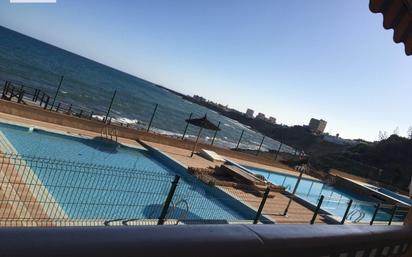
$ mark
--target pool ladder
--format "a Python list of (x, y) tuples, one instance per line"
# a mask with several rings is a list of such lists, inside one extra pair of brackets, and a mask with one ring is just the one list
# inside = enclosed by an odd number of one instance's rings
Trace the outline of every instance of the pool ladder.
[[(348, 215), (348, 219), (351, 220), (352, 220), (353, 223), (357, 223), (361, 221), (365, 216), (366, 215), (365, 212), (360, 209), (354, 209), (356, 210), (352, 210)], [(359, 215), (357, 217), (353, 219), (353, 218), (355, 215)]]
[[(176, 210), (178, 213), (178, 217), (175, 218), (175, 224), (173, 225), (177, 225), (182, 222), (188, 217), (190, 209), (189, 205), (187, 201), (183, 199), (181, 199), (175, 203), (171, 202), (171, 205), (167, 213), (166, 217), (171, 217)], [(144, 220), (139, 218), (135, 219), (131, 219), (117, 218), (115, 219), (103, 221), (105, 226), (110, 226), (114, 223), (121, 223), (121, 225), (128, 226), (130, 222)], [(157, 220), (157, 216), (155, 215), (156, 211), (154, 210), (147, 216), (149, 216), (149, 220)], [(179, 208), (181, 209), (179, 214)], [(181, 207), (178, 206), (180, 205)]]
[(111, 138), (109, 139), (113, 140), (114, 137), (115, 139), (115, 141), (118, 142), (118, 129), (116, 128), (112, 128), (108, 126), (106, 126), (102, 128), (101, 132), (101, 136), (106, 138), (107, 139)]

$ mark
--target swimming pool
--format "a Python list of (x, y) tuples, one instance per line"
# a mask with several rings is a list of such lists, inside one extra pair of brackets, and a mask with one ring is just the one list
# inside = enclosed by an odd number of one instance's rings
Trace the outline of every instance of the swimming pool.
[[(328, 185), (318, 180), (306, 178), (302, 178), (296, 191), (296, 195), (314, 205), (318, 203), (320, 196), (324, 195), (324, 200), (321, 208), (335, 216), (343, 217), (348, 205), (349, 199), (354, 200), (347, 219), (354, 222), (370, 222), (376, 208), (376, 201), (368, 197), (356, 194), (352, 192), (333, 186)], [(263, 176), (269, 181), (275, 184), (280, 185), (285, 187), (287, 191), (292, 192), (297, 182), (297, 177), (281, 173), (273, 172), (258, 168), (246, 166), (246, 169), (255, 174), (258, 174)], [(380, 208), (375, 219), (377, 221), (389, 221), (391, 210), (386, 208)], [(399, 215), (395, 215), (394, 220), (399, 221), (403, 220), (405, 216)]]
[(367, 185), (367, 187), (379, 192), (394, 199), (399, 202), (403, 203), (403, 204), (411, 206), (412, 204), (412, 199), (411, 199), (404, 195), (391, 191), (387, 189), (370, 185)]
[[(122, 219), (126, 218), (141, 219), (156, 219), (159, 215), (163, 204), (169, 191), (174, 174), (181, 177), (172, 202), (174, 213), (169, 213), (167, 217), (197, 220), (243, 220), (252, 219), (252, 212), (237, 201), (218, 189), (205, 185), (186, 173), (170, 167), (159, 161), (145, 149), (137, 149), (98, 138), (91, 139), (58, 134), (36, 129), (32, 130), (24, 127), (0, 123), (0, 131), (3, 137), (12, 147), (13, 151), (23, 156), (30, 169), (42, 183), (68, 216), (73, 219)], [(37, 160), (46, 157), (48, 162), (38, 165)], [(65, 160), (55, 162), (49, 160)]]

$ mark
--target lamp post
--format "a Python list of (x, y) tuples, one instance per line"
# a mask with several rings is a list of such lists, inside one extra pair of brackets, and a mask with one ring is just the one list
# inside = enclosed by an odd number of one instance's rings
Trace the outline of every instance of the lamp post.
[(108, 119), (112, 106), (113, 103), (117, 92), (117, 90), (115, 90), (113, 95), (108, 109), (107, 112), (105, 119), (105, 123), (107, 124)]
[(54, 106), (55, 102), (61, 87), (64, 79), (64, 76), (61, 76), (59, 84), (54, 97), (53, 100), (52, 104), (51, 105), (50, 110), (52, 110)]

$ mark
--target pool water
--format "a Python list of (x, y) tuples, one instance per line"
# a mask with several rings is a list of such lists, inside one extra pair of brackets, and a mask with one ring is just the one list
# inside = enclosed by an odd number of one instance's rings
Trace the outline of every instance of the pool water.
[(402, 195), (398, 193), (388, 190), (388, 189), (371, 186), (371, 188), (380, 192), (397, 200), (407, 205), (411, 206), (412, 204), (412, 199), (411, 199), (404, 195)]
[[(0, 130), (19, 155), (35, 156), (70, 161), (64, 164), (40, 165), (31, 165), (31, 169), (69, 217), (75, 219), (121, 219), (125, 218), (146, 219), (153, 219), (157, 218), (171, 186), (171, 182), (176, 174), (181, 176), (172, 204), (175, 214), (169, 212), (169, 217), (202, 220), (206, 219), (233, 220), (252, 219), (236, 207), (235, 199), (229, 197), (218, 190), (199, 182), (189, 175), (180, 173), (158, 161), (145, 149), (137, 149), (99, 139), (88, 139), (57, 134), (35, 129), (31, 132), (28, 128), (0, 123)], [(87, 163), (89, 168), (80, 167), (75, 163)], [(34, 162), (27, 159), (29, 165)]]
[[(376, 203), (373, 199), (347, 191), (343, 189), (328, 185), (320, 181), (304, 178), (302, 178), (297, 188), (296, 195), (305, 200), (317, 206), (321, 194), (324, 198), (321, 208), (326, 211), (336, 216), (343, 217), (348, 205), (349, 200), (352, 198), (353, 202), (348, 216), (348, 220), (355, 221), (369, 222), (371, 219), (376, 208)], [(285, 187), (287, 191), (292, 192), (297, 182), (297, 177), (269, 171), (263, 169), (252, 167), (246, 167), (250, 172), (264, 176), (269, 181), (277, 185), (280, 185)], [(389, 220), (391, 211), (384, 208), (381, 208), (378, 212), (375, 220), (380, 221), (385, 221)], [(394, 216), (394, 220), (403, 220), (403, 217)]]

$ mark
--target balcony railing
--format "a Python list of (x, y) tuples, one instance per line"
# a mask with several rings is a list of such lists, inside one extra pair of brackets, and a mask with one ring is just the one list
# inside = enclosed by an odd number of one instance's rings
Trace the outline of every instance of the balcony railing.
[(40, 228), (0, 229), (0, 242), (1, 256), (16, 257), (25, 256), (40, 257), (89, 257), (93, 256), (106, 257), (120, 256), (125, 257), (139, 256), (162, 257), (166, 256), (171, 257), (225, 257), (234, 256), (238, 257), (289, 256), (357, 256), (406, 256), (412, 241), (412, 226), (357, 226), (325, 225), (312, 226), (307, 225), (185, 225), (183, 226), (146, 226), (124, 227), (92, 227)]

